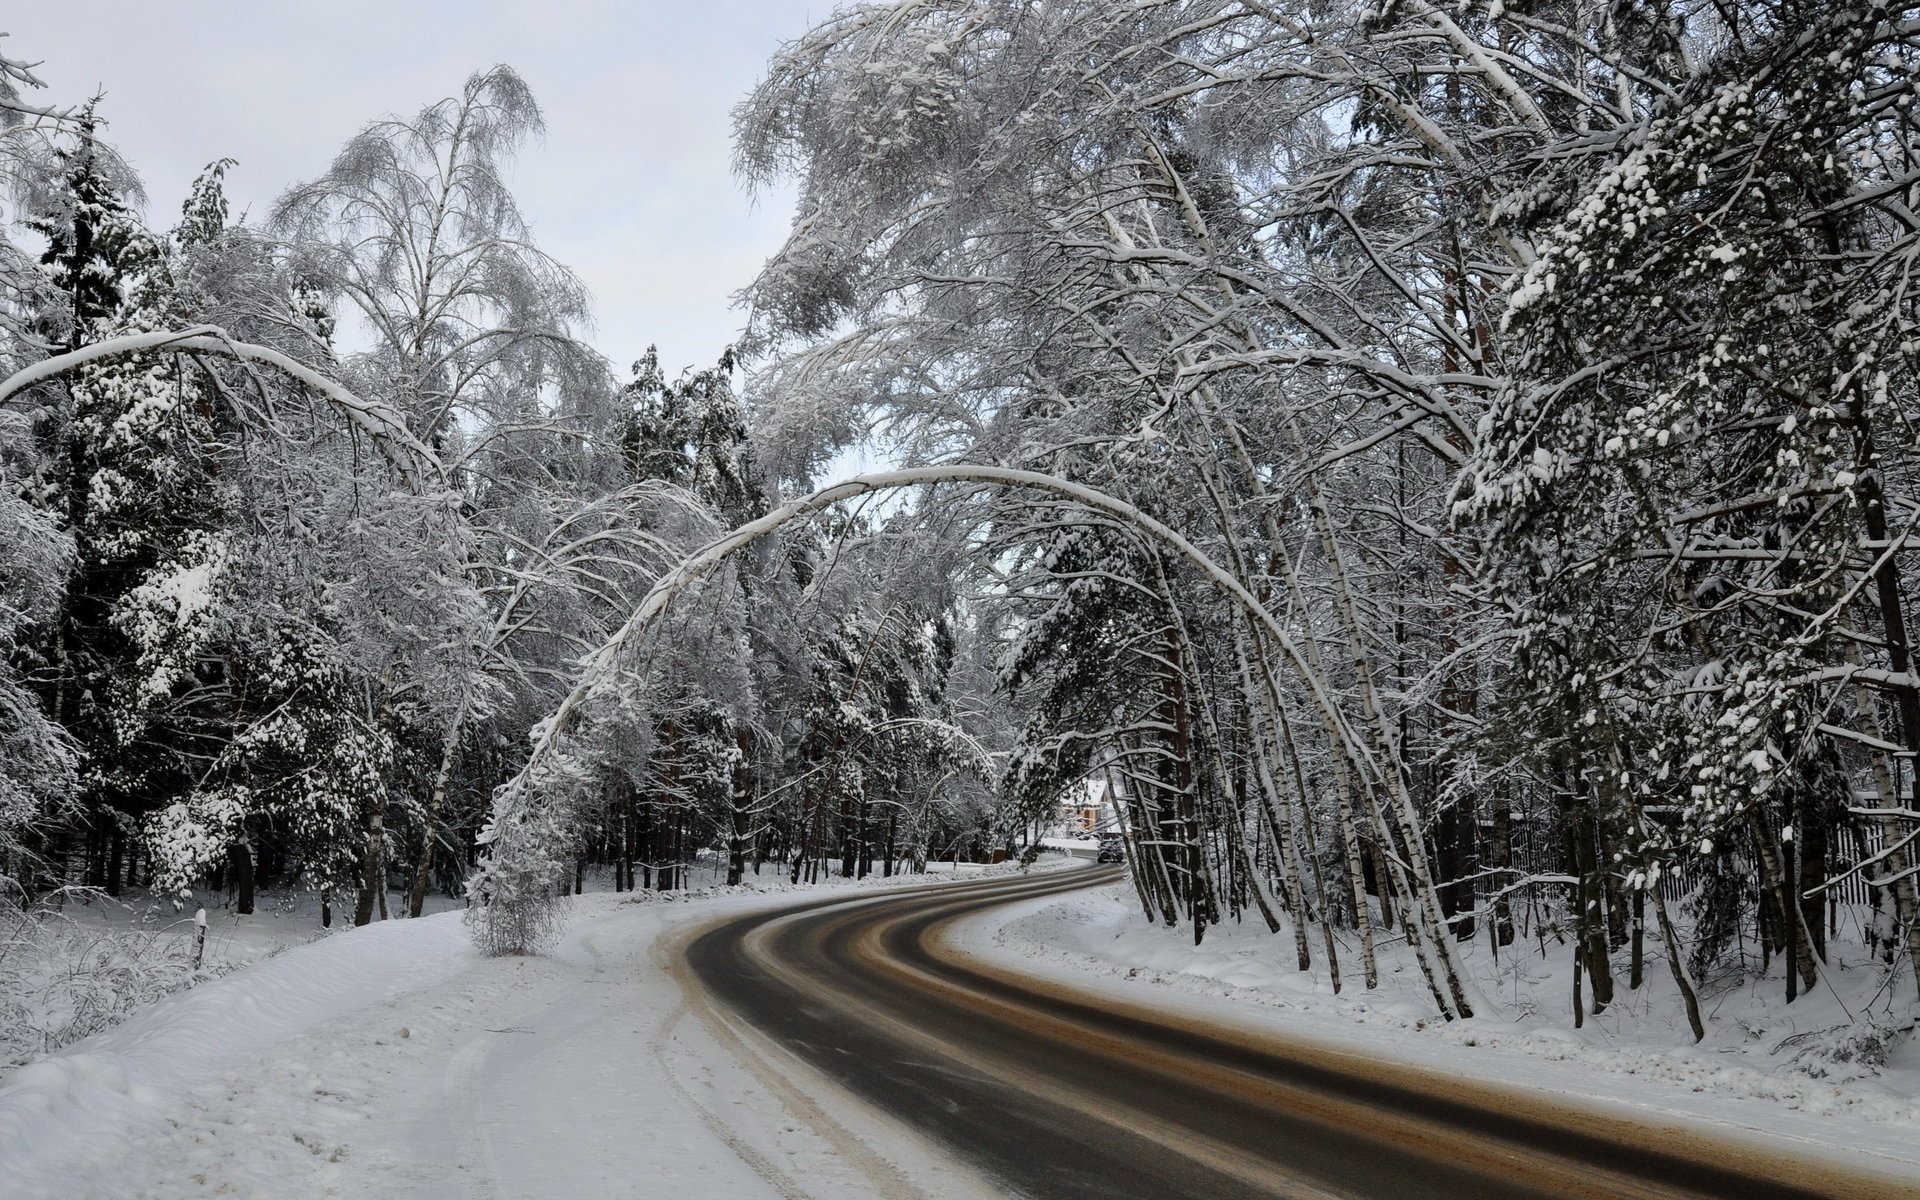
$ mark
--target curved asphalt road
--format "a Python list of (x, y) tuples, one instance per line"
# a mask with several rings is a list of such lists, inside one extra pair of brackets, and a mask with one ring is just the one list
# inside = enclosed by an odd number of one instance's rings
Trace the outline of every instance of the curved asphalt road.
[(1112, 881), (1114, 870), (1093, 870), (988, 881), (822, 902), (724, 921), (686, 943), (687, 966), (713, 996), (831, 1078), (950, 1148), (1007, 1193), (1042, 1200), (1309, 1197), (1475, 1200), (1563, 1197), (1891, 1198), (1920, 1190), (1693, 1134), (1386, 1062), (1365, 1060), (1280, 1036), (1213, 1029), (1168, 1014), (1001, 971), (941, 946), (940, 926), (986, 907)]

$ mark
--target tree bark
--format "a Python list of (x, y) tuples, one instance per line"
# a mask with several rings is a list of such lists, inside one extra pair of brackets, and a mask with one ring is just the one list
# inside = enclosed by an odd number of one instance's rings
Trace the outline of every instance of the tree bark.
[[(1907, 677), (1914, 667), (1910, 636), (1904, 614), (1901, 582), (1895, 554), (1883, 554), (1873, 576), (1889, 668), (1896, 676)], [(1853, 405), (1858, 461), (1868, 467), (1860, 472), (1856, 488), (1869, 536), (1875, 544), (1885, 545), (1889, 538), (1884, 496), (1873, 433), (1865, 406)], [(1896, 883), (1896, 906), (1907, 910), (1901, 914), (1914, 983), (1920, 989), (1920, 903), (1916, 902), (1916, 884), (1908, 877), (1903, 888)], [(1893, 691), (1901, 736), (1908, 754), (1920, 753), (1920, 691), (1910, 683)], [(1909, 758), (1907, 808), (1920, 812), (1920, 760)], [(1889, 855), (1890, 874), (1898, 877), (1911, 868), (1913, 855), (1902, 851)], [(1888, 825), (1887, 836), (1891, 841), (1895, 827)]]
[(1677, 939), (1662, 895), (1655, 883), (1653, 892), (1655, 908), (1672, 976), (1680, 993), (1696, 1044), (1704, 1039), (1705, 1032), (1695, 987), (1680, 957)]
[(1773, 918), (1778, 922), (1783, 947), (1788, 959), (1787, 997), (1791, 1002), (1801, 989), (1810, 990), (1817, 981), (1817, 968), (1807, 939), (1797, 935), (1799, 904), (1774, 839), (1764, 822), (1755, 818), (1754, 832), (1762, 873), (1763, 892), (1770, 898)]
[(1504, 885), (1512, 863), (1512, 802), (1503, 795), (1495, 795), (1488, 848), (1489, 866), (1498, 885), (1491, 903), (1496, 948), (1510, 946), (1516, 938), (1509, 896)]
[(236, 896), (235, 911), (241, 915), (252, 915), (255, 910), (255, 884), (254, 861), (250, 841), (243, 835), (229, 846), (229, 856), (233, 872), (233, 883)]
[(752, 774), (749, 756), (751, 745), (748, 733), (736, 732), (737, 757), (732, 770), (727, 882), (728, 886), (738, 886), (743, 882), (749, 842), (752, 800)]
[(354, 926), (363, 926), (372, 922), (376, 909), (377, 896), (385, 891), (384, 844), (384, 814), (377, 809), (369, 815), (362, 869), (362, 878), (356, 902), (353, 919)]
[(409, 892), (408, 918), (420, 918), (429, 885), (440, 816), (443, 809), (460, 740), (460, 727), (458, 717), (443, 739), (441, 756), (422, 822), (422, 843)]

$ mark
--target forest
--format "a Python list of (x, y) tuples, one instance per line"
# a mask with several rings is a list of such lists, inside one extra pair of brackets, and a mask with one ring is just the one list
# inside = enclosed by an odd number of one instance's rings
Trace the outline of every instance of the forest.
[[(112, 103), (43, 105), (34, 46), (0, 48), (0, 290), (0, 895), (36, 913), (79, 891), (310, 892), (343, 924), (419, 915), (430, 894), (460, 897), (489, 951), (538, 949), (576, 892), (917, 872), (931, 860), (1032, 859), (1065, 800), (1104, 785), (1142, 918), (1203, 939), (1223, 922), (1264, 925), (1302, 973), (1368, 992), (1389, 946), (1406, 948), (1440, 1017), (1493, 1011), (1459, 961), (1465, 945), (1573, 963), (1572, 1023), (1663, 975), (1701, 1038), (1703, 996), (1769, 975), (1784, 1004), (1862, 969), (1885, 980), (1883, 1007), (1920, 997), (1920, 688), (1905, 610), (1920, 603), (1906, 555), (1920, 548), (1919, 8), (1888, 0), (903, 0), (846, 5), (780, 52), (735, 111), (735, 168), (747, 187), (799, 186), (788, 240), (740, 292), (740, 342), (702, 370), (611, 363), (591, 346), (591, 296), (540, 248), (505, 179), (542, 112), (511, 66), (489, 66), (413, 115), (378, 117), (264, 213), (235, 218), (214, 161), (184, 197), (149, 197), (111, 142)], [(862, 446), (885, 465), (848, 481), (832, 472)]]

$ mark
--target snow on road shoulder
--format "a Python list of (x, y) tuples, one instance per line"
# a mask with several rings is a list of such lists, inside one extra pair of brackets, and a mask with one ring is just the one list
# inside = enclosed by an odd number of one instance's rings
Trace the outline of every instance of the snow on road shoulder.
[(1919, 1073), (1908, 1046), (1879, 1077), (1821, 1079), (1765, 1060), (1766, 1042), (1753, 1040), (1731, 1019), (1700, 1048), (1664, 1036), (1657, 1021), (1636, 1040), (1628, 1027), (1589, 1021), (1583, 1031), (1572, 1030), (1560, 1010), (1519, 1019), (1478, 1019), (1450, 1024), (1433, 1019), (1431, 1005), (1422, 1005), (1414, 973), (1383, 953), (1381, 990), (1366, 994), (1352, 980), (1342, 996), (1292, 970), (1292, 942), (1254, 926), (1216, 929), (1196, 948), (1189, 932), (1146, 924), (1126, 884), (1007, 905), (958, 923), (949, 933), (950, 945), (1001, 966), (1232, 1027), (1263, 1029), (1312, 1040), (1331, 1048), (1706, 1125), (1818, 1156), (1842, 1147), (1875, 1156), (1881, 1169), (1920, 1177)]
[(380, 923), (326, 938), (157, 1003), (117, 1027), (12, 1072), (0, 1086), (0, 1160), (12, 1194), (28, 1194), (38, 1184), (65, 1179), (76, 1162), (98, 1161), (150, 1145), (188, 1105), (193, 1092), (229, 1069), (242, 1068), (256, 1054), (310, 1028), (450, 978), (476, 958), (455, 913), (410, 922)]
[[(872, 879), (793, 890), (782, 882), (698, 896), (606, 893), (573, 898), (567, 933), (550, 957), (486, 959), (475, 953), (456, 913), (375, 924), (302, 945), (154, 1005), (123, 1024), (20, 1069), (0, 1082), (0, 1192), (9, 1200), (95, 1196), (172, 1198), (188, 1195), (420, 1198), (624, 1195), (645, 1179), (649, 1190), (731, 1200), (878, 1197), (869, 1154), (847, 1136), (846, 1111), (797, 1117), (688, 1011), (679, 983), (651, 955), (664, 934), (721, 916), (790, 904), (803, 896), (927, 882)], [(925, 1189), (932, 1195), (967, 1195), (958, 1184)]]

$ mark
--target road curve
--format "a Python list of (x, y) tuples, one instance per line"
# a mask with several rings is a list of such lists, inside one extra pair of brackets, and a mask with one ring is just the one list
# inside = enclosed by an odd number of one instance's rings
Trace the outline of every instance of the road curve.
[(951, 1149), (1006, 1193), (1042, 1200), (1312, 1197), (1491, 1200), (1549, 1197), (1735, 1197), (1746, 1200), (1920, 1196), (1920, 1189), (1678, 1129), (1396, 1064), (1363, 1059), (1275, 1033), (1228, 1031), (1000, 970), (941, 945), (941, 926), (987, 907), (1113, 881), (1112, 869), (1039, 874), (814, 903), (718, 922), (685, 943), (686, 966), (713, 997), (836, 1082)]

